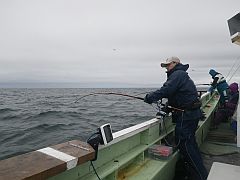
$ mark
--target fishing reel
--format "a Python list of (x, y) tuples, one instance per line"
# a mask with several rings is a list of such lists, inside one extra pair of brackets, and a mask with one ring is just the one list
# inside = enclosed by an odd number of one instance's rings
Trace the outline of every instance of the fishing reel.
[(168, 116), (169, 112), (171, 112), (169, 108), (168, 109), (168, 104), (167, 100), (164, 104), (163, 102), (163, 99), (160, 99), (160, 100), (156, 102), (158, 112), (156, 114), (156, 118), (159, 119), (163, 119), (167, 114)]

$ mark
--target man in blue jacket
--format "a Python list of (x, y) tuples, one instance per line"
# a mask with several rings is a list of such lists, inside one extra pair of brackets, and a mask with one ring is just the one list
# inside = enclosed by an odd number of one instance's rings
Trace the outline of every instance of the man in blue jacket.
[(200, 109), (201, 105), (200, 101), (199, 101), (196, 87), (186, 71), (189, 67), (188, 63), (185, 65), (181, 64), (179, 58), (175, 57), (169, 57), (165, 63), (161, 63), (161, 67), (165, 67), (167, 70), (167, 80), (160, 89), (157, 90), (146, 95), (144, 101), (150, 104), (159, 100), (163, 98), (168, 98), (169, 107), (173, 107), (172, 116), (174, 122), (176, 122), (175, 133), (176, 143), (184, 159), (192, 169), (194, 169), (196, 175), (195, 179), (203, 180), (207, 179), (208, 174), (204, 166), (198, 146), (196, 142), (195, 136), (195, 132), (197, 129), (199, 120), (202, 116), (202, 113)]
[(221, 106), (225, 106), (226, 102), (227, 104), (228, 98), (228, 91), (229, 87), (226, 81), (226, 80), (221, 73), (218, 72), (213, 69), (211, 69), (210, 68), (209, 73), (212, 77), (213, 81), (211, 85), (211, 86), (208, 91), (212, 93), (215, 88), (217, 88), (218, 91), (220, 95), (220, 104)]

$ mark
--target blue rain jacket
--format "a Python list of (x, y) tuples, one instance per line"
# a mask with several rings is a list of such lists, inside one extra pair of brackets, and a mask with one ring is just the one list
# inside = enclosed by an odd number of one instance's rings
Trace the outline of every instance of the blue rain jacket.
[(222, 74), (219, 73), (212, 69), (210, 69), (209, 74), (212, 76), (213, 82), (211, 86), (208, 91), (210, 92), (214, 92), (213, 91), (216, 87), (220, 95), (220, 101), (221, 103), (225, 103), (227, 101), (228, 97), (227, 92), (229, 87), (225, 79), (222, 75)]
[[(198, 95), (196, 87), (186, 71), (189, 67), (189, 65), (177, 64), (171, 71), (167, 72), (167, 80), (160, 89), (150, 93), (147, 96), (148, 101), (151, 102), (155, 102), (163, 98), (168, 98), (168, 102), (170, 106), (182, 109), (184, 109), (198, 100)], [(185, 111), (183, 116), (184, 120), (195, 119), (200, 118), (202, 117), (202, 113), (199, 107), (198, 109), (187, 111)], [(172, 114), (175, 116), (182, 116), (182, 113), (177, 112), (179, 113)]]

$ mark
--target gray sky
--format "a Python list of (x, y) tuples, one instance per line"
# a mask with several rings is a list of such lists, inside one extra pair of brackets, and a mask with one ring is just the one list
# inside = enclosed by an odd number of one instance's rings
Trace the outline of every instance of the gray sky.
[[(15, 86), (26, 86), (30, 83), (42, 84), (47, 86), (51, 83), (70, 83), (64, 87), (73, 86), (84, 87), (88, 86), (93, 87), (149, 87), (156, 86), (166, 80), (165, 70), (160, 67), (160, 62), (171, 56), (178, 56), (183, 64), (190, 63), (189, 74), (196, 83), (208, 83), (212, 80), (208, 74), (209, 68), (214, 68), (226, 76), (234, 63), (240, 55), (240, 47), (231, 43), (228, 27), (227, 20), (239, 12), (240, 0), (173, 0), (73, 0), (0, 0), (0, 86), (19, 84)], [(240, 73), (232, 78), (239, 77)]]

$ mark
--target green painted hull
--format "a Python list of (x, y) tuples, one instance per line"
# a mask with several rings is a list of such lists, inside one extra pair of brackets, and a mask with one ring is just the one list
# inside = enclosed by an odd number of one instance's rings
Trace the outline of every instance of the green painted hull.
[[(156, 160), (148, 156), (148, 148), (154, 144), (161, 144), (165, 136), (174, 132), (174, 124), (171, 123), (171, 117), (167, 117), (165, 121), (167, 132), (165, 130), (161, 130), (158, 119), (154, 119), (127, 129), (114, 133), (114, 141), (107, 146), (100, 148), (97, 161), (93, 162), (98, 174), (102, 180), (111, 180), (122, 179), (135, 180), (147, 179), (169, 180), (173, 179), (175, 170), (175, 165), (179, 157), (178, 150), (166, 160)], [(200, 121), (198, 129), (196, 133), (196, 138), (199, 145), (203, 142), (207, 135), (208, 130), (210, 126), (210, 122), (217, 107), (219, 98), (215, 95), (211, 97), (209, 94), (202, 97), (202, 108), (206, 115), (205, 121)], [(50, 180), (77, 180), (81, 179), (92, 180), (96, 180), (97, 177), (89, 163), (91, 162), (88, 162), (50, 178)]]

